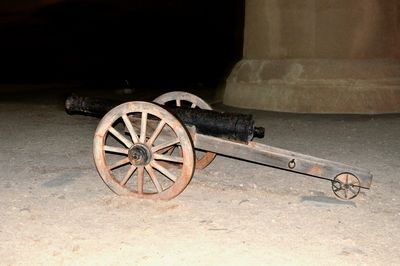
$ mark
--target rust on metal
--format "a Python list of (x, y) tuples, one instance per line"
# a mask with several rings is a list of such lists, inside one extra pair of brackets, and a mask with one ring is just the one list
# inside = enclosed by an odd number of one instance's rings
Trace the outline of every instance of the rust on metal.
[(312, 167), (307, 173), (308, 174), (316, 176), (321, 176), (322, 174), (323, 173), (320, 165), (316, 165)]

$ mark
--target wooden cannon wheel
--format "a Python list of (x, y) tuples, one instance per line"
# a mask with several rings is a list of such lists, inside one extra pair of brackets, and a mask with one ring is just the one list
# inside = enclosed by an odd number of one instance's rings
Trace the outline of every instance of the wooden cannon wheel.
[[(161, 95), (152, 101), (162, 105), (169, 104), (175, 106), (181, 106), (186, 105), (191, 108), (198, 108), (208, 110), (213, 110), (209, 104), (199, 97), (190, 93), (185, 92), (181, 91), (172, 91), (174, 92), (169, 92)], [(196, 160), (195, 165), (196, 169), (203, 169), (209, 165), (213, 161), (216, 156), (216, 154), (212, 152), (196, 152)], [(172, 149), (169, 151), (172, 152)]]
[[(146, 102), (127, 102), (114, 108), (105, 115), (100, 122), (95, 132), (93, 149), (95, 165), (104, 182), (116, 193), (120, 195), (151, 199), (159, 199), (168, 200), (177, 196), (183, 191), (190, 181), (194, 171), (194, 154), (192, 141), (184, 125), (170, 113), (158, 105)], [(175, 156), (166, 154), (162, 151), (171, 146), (177, 146), (181, 148), (181, 155)], [(161, 162), (170, 162), (179, 163), (181, 167), (174, 169), (166, 169)], [(125, 127), (128, 132), (124, 132)]]
[(332, 181), (332, 189), (334, 193), (338, 198), (346, 200), (349, 200), (354, 198), (359, 194), (360, 190), (360, 182), (358, 178), (354, 175), (350, 173), (342, 173), (338, 175)]

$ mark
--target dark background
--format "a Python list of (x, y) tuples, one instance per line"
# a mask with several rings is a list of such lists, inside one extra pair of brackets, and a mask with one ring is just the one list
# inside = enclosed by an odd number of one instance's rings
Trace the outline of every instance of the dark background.
[(206, 87), (214, 87), (224, 81), (235, 63), (242, 57), (244, 10), (244, 0), (192, 1), (177, 0), (105, 1), (72, 0), (58, 1), (45, 0), (39, 1), (8, 1), (0, 5), (0, 44), (2, 68), (0, 83), (12, 84), (19, 83), (32, 84), (55, 83), (80, 83), (99, 86), (124, 86), (128, 82), (131, 87), (153, 87), (176, 88), (201, 84)]

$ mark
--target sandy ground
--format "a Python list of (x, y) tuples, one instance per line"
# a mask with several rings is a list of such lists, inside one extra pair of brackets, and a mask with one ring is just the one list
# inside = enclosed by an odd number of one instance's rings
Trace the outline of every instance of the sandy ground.
[(168, 202), (140, 200), (115, 196), (106, 186), (97, 174), (92, 158), (92, 139), (98, 120), (90, 117), (67, 115), (58, 103), (8, 103), (4, 101), (0, 103), (0, 222), (0, 265), (236, 265), (400, 265), (400, 116), (393, 115), (372, 117), (354, 116), (316, 116), (254, 112), (257, 124), (267, 128), (267, 135), (260, 142), (370, 169), (374, 175), (372, 189), (361, 193), (356, 199), (347, 202), (335, 199), (329, 182), (220, 156), (206, 169), (196, 172), (188, 188), (177, 198)]

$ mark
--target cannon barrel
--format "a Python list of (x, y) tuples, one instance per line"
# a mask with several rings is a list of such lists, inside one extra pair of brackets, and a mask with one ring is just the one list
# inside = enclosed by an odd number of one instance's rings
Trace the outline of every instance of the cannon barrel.
[[(253, 137), (263, 138), (265, 131), (263, 127), (255, 127), (252, 115), (248, 114), (221, 112), (210, 110), (196, 109), (181, 107), (162, 106), (174, 115), (185, 124), (195, 126), (198, 133), (227, 139), (237, 141), (246, 142), (250, 141)], [(114, 100), (86, 97), (82, 97), (75, 95), (70, 95), (65, 102), (65, 109), (70, 114), (79, 113), (98, 117), (102, 117), (109, 111), (116, 106), (124, 102)]]

